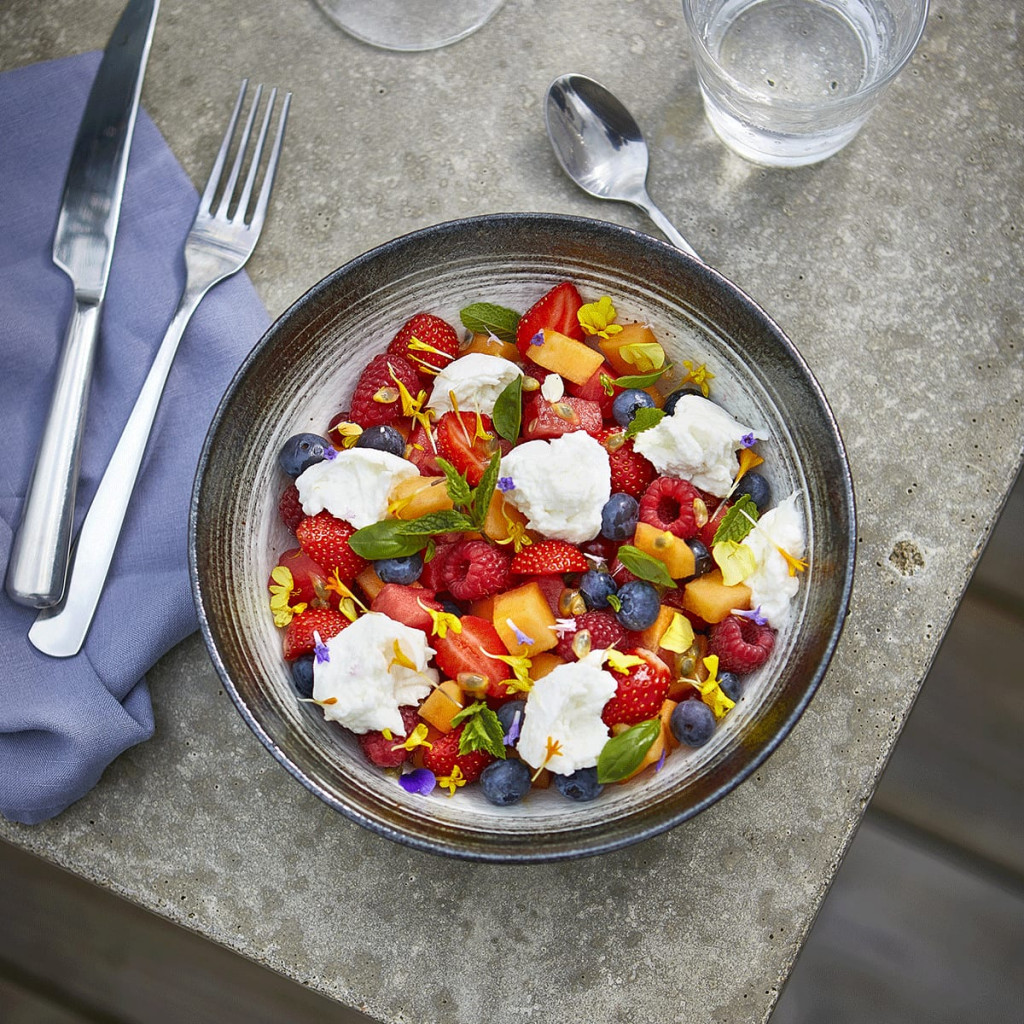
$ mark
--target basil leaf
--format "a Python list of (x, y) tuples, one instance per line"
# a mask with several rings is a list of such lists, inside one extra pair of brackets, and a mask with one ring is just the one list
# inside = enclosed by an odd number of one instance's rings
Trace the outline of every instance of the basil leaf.
[(459, 712), (452, 720), (453, 726), (466, 722), (459, 741), (459, 754), (464, 755), (476, 750), (484, 750), (499, 758), (505, 758), (504, 731), (495, 712), (481, 702), (476, 702)]
[(468, 507), (472, 499), (472, 491), (464, 475), (459, 473), (451, 463), (439, 456), (436, 461), (446, 477), (446, 487), (448, 495), (452, 500), (454, 505), (458, 507)]
[(677, 584), (670, 576), (664, 563), (638, 548), (632, 545), (625, 544), (618, 549), (617, 555), (621, 563), (634, 575), (644, 580), (671, 588), (677, 589)]
[(427, 536), (422, 534), (411, 534), (405, 531), (406, 522), (398, 519), (381, 521), (355, 531), (349, 539), (349, 545), (354, 552), (364, 558), (371, 560), (386, 558), (402, 557), (416, 553), (426, 545), (428, 540)]
[(470, 517), (475, 529), (479, 530), (483, 527), (500, 472), (501, 452), (497, 451), (492, 455), (490, 463), (482, 475), (481, 480), (474, 492)]
[(643, 407), (638, 409), (633, 419), (627, 427), (624, 434), (625, 439), (634, 438), (637, 434), (654, 426), (666, 415), (662, 409), (651, 407)]
[(492, 334), (504, 342), (515, 342), (516, 332), (520, 315), (511, 309), (491, 303), (473, 303), (460, 311), (460, 320), (466, 328), (474, 333)]
[(650, 386), (657, 382), (658, 379), (672, 367), (672, 364), (667, 364), (661, 368), (645, 374), (623, 376), (616, 378), (612, 381), (613, 384), (622, 388), (638, 388), (642, 389)]
[(662, 722), (657, 717), (639, 723), (607, 741), (598, 758), (597, 765), (597, 780), (602, 784), (620, 781), (630, 775), (638, 767), (649, 750), (660, 734)]
[(497, 398), (492, 413), (492, 423), (496, 432), (508, 441), (515, 442), (518, 437), (521, 425), (522, 407), (522, 376), (520, 375), (504, 388)]
[(712, 546), (729, 541), (740, 542), (751, 532), (758, 516), (757, 506), (749, 494), (743, 494), (730, 508), (722, 518), (713, 538)]

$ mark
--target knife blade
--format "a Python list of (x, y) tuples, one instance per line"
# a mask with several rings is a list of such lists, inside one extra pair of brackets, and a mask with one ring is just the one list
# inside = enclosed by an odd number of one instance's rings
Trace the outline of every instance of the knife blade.
[(55, 384), (6, 573), (6, 591), (14, 602), (39, 609), (59, 603), (66, 582), (87, 399), (142, 84), (160, 0), (130, 0), (109, 40), (88, 97), (69, 163), (54, 239), (53, 260), (71, 279), (74, 289), (74, 303), (57, 366)]

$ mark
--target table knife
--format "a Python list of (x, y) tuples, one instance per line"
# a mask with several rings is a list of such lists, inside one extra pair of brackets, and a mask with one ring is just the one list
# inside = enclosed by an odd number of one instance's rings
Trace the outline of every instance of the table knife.
[(66, 581), (88, 393), (142, 82), (160, 0), (131, 0), (122, 14), (106, 48), (90, 92), (72, 152), (54, 238), (53, 260), (73, 281), (74, 303), (57, 365), (54, 389), (6, 572), (6, 591), (16, 603), (37, 608), (51, 607), (61, 600)]

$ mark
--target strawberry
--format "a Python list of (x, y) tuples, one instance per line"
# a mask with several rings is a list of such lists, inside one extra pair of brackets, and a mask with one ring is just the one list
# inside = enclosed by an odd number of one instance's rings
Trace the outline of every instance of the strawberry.
[[(457, 471), (465, 475), (470, 486), (478, 485), (495, 451), (507, 452), (512, 449), (510, 443), (493, 433), (490, 416), (482, 415), (478, 418), (476, 413), (466, 412), (449, 412), (442, 415), (435, 427), (435, 435), (439, 454), (453, 465)], [(487, 436), (482, 438), (478, 433), (478, 425)]]
[(667, 694), (672, 678), (669, 667), (655, 655), (641, 647), (623, 652), (641, 657), (644, 663), (629, 668), (625, 673), (612, 672), (618, 682), (616, 693), (606, 704), (602, 713), (602, 719), (609, 727), (619, 724), (633, 725), (643, 721), (657, 717)]
[(399, 709), (403, 720), (404, 732), (400, 735), (392, 734), (392, 738), (385, 737), (382, 731), (375, 730), (356, 736), (365, 757), (373, 764), (382, 767), (396, 767), (402, 764), (412, 756), (412, 752), (402, 746), (402, 742), (420, 721), (417, 708), (410, 706), (404, 706)]
[(435, 600), (433, 592), (422, 587), (388, 583), (383, 587), (373, 600), (370, 606), (371, 611), (380, 612), (401, 623), (424, 632), (429, 636), (433, 626), (433, 620), (426, 608), (438, 612), (442, 610), (440, 603)]
[(639, 499), (656, 474), (656, 470), (647, 458), (634, 450), (632, 439), (625, 439), (623, 428), (607, 428), (596, 436), (608, 452), (611, 475), (611, 493), (624, 493)]
[(302, 509), (297, 489), (294, 484), (289, 484), (282, 493), (278, 505), (278, 511), (281, 520), (290, 532), (294, 533), (305, 514)]
[(637, 634), (627, 631), (611, 612), (595, 610), (575, 616), (576, 628), (574, 632), (568, 632), (560, 638), (555, 650), (557, 654), (569, 661), (574, 661), (589, 654), (591, 650), (605, 649), (612, 646), (621, 649), (636, 638)]
[(545, 575), (569, 572), (585, 572), (591, 566), (578, 547), (564, 540), (551, 539), (541, 541), (524, 548), (512, 558), (511, 572), (526, 575)]
[(600, 431), (602, 422), (600, 408), (597, 403), (579, 397), (565, 396), (555, 403), (550, 402), (538, 393), (527, 402), (524, 410), (522, 434), (525, 439), (550, 438), (561, 436), (567, 433), (581, 430), (594, 434)]
[(507, 687), (500, 684), (511, 677), (511, 669), (504, 661), (487, 655), (507, 655), (507, 651), (491, 620), (471, 615), (463, 615), (460, 620), (462, 628), (459, 633), (449, 628), (444, 637), (438, 636), (431, 638), (431, 646), (436, 649), (436, 664), (446, 676), (456, 681), (462, 673), (469, 673), (485, 677), (488, 681), (488, 695), (500, 698), (507, 693)]
[(578, 319), (578, 313), (583, 304), (582, 298), (574, 285), (566, 281), (556, 285), (530, 308), (520, 319), (516, 334), (516, 343), (521, 355), (525, 355), (529, 347), (531, 339), (541, 330), (546, 328), (555, 330), (579, 341), (583, 341), (583, 331)]
[(480, 775), (485, 767), (496, 759), (493, 755), (483, 750), (472, 751), (466, 754), (459, 754), (459, 744), (465, 725), (458, 725), (453, 731), (434, 740), (432, 746), (423, 756), (423, 765), (439, 778), (451, 776), (453, 769), (457, 764), (467, 782), (474, 782)]
[(458, 542), (446, 553), (442, 574), (446, 589), (458, 600), (472, 601), (496, 593), (507, 585), (509, 576), (509, 556), (484, 540), (465, 539)]
[[(303, 603), (317, 607), (327, 607), (333, 603), (336, 607), (338, 595), (327, 590), (328, 575), (323, 568), (298, 547), (284, 552), (278, 559), (278, 565), (288, 570), (292, 578), (292, 587), (289, 604)], [(274, 582), (272, 575), (267, 587)]]
[[(418, 313), (406, 322), (388, 346), (387, 352), (408, 359), (415, 367), (421, 377), (428, 380), (459, 355), (460, 345), (457, 333), (446, 321), (432, 314)], [(414, 340), (420, 344), (409, 347)], [(429, 345), (430, 349), (422, 348)]]
[(404, 456), (419, 469), (421, 476), (442, 476), (443, 474), (437, 463), (437, 454), (435, 447), (422, 424), (417, 423), (410, 433)]
[(358, 379), (351, 403), (351, 419), (365, 429), (371, 426), (392, 423), (402, 416), (402, 403), (396, 379), (404, 385), (414, 398), (420, 390), (420, 381), (415, 366), (402, 356), (391, 353), (385, 353), (372, 358)]
[(296, 530), (296, 535), (302, 550), (331, 575), (336, 568), (341, 581), (352, 581), (367, 564), (366, 560), (351, 550), (348, 541), (355, 529), (349, 522), (331, 516), (327, 511), (322, 511), (316, 515), (304, 518)]
[(316, 642), (314, 632), (318, 634), (322, 642), (326, 643), (328, 639), (338, 634), (351, 623), (341, 612), (331, 609), (310, 608), (300, 614), (293, 617), (286, 629), (283, 637), (283, 657), (289, 661), (314, 651)]
[(758, 625), (754, 620), (742, 616), (730, 615), (712, 627), (709, 637), (708, 652), (719, 656), (719, 670), (741, 674), (750, 672), (764, 664), (770, 655), (775, 643), (775, 632), (769, 625)]
[(701, 523), (706, 522), (706, 507), (696, 488), (688, 481), (672, 477), (661, 476), (652, 481), (641, 497), (639, 505), (639, 517), (641, 521), (685, 539), (695, 537), (698, 531), (698, 516)]
[(714, 536), (723, 518), (732, 506), (732, 501), (726, 501), (711, 495), (703, 495), (705, 503), (710, 519), (698, 530), (698, 537), (705, 545), (709, 551), (712, 549)]

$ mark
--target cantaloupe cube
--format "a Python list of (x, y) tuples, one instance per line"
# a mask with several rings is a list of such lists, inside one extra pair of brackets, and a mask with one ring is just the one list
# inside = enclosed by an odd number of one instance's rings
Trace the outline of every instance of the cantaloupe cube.
[(472, 353), (479, 353), (493, 355), (514, 362), (519, 362), (520, 356), (517, 346), (513, 343), (504, 342), (493, 336), (477, 333), (472, 336), (468, 345), (460, 350), (459, 355), (461, 356)]
[(526, 353), (527, 357), (541, 367), (557, 373), (568, 380), (581, 385), (587, 382), (604, 361), (602, 354), (585, 343), (577, 341), (553, 330), (544, 329), (544, 343), (538, 346), (531, 343)]
[(750, 588), (742, 583), (731, 586), (723, 585), (721, 570), (716, 569), (706, 575), (693, 579), (685, 585), (682, 604), (685, 610), (689, 611), (712, 624), (723, 621), (733, 609), (745, 609), (749, 607), (751, 596)]
[(410, 520), (429, 513), (453, 508), (453, 503), (447, 491), (446, 481), (444, 477), (427, 477), (419, 476), (399, 481), (389, 493), (389, 505), (394, 508), (393, 514), (397, 519)]
[(471, 615), (491, 621), (493, 619), (494, 603), (494, 595), (490, 595), (474, 600), (469, 605), (468, 611)]
[(640, 646), (654, 652), (658, 651), (661, 639), (670, 626), (678, 609), (662, 604), (655, 622), (641, 633)]
[(421, 718), (441, 733), (447, 734), (452, 731), (452, 719), (465, 705), (465, 698), (461, 689), (455, 681), (446, 680), (433, 690), (421, 704), (418, 713)]
[(639, 323), (629, 323), (623, 325), (622, 331), (607, 338), (599, 338), (598, 343), (600, 350), (611, 366), (621, 375), (635, 375), (651, 371), (651, 363), (656, 361), (643, 362), (639, 365), (626, 359), (622, 353), (622, 349), (628, 346), (660, 346), (652, 330), (646, 325)]
[[(493, 612), (493, 623), (503, 643), (511, 654), (532, 656), (555, 647), (559, 641), (554, 629), (556, 619), (540, 586), (533, 580), (512, 590), (496, 595)], [(520, 643), (516, 630), (530, 639), (528, 644)]]
[(694, 554), (687, 542), (668, 531), (662, 530), (648, 523), (642, 521), (637, 523), (633, 545), (662, 562), (672, 579), (682, 579), (692, 576), (696, 566)]
[(531, 664), (530, 677), (535, 681), (542, 678), (548, 674), (557, 666), (565, 663), (565, 659), (551, 651), (539, 653), (531, 658)]
[(525, 528), (527, 520), (526, 516), (510, 503), (505, 501), (504, 495), (496, 489), (492, 495), (482, 532), (487, 537), (495, 541), (506, 541), (510, 535), (510, 522)]
[(656, 764), (661, 759), (662, 754), (678, 745), (670, 729), (670, 720), (672, 711), (676, 706), (676, 702), (665, 699), (659, 712), (660, 724), (660, 732), (636, 769), (622, 781), (625, 781), (634, 777), (642, 772), (651, 765)]
[(532, 781), (533, 788), (546, 789), (551, 785), (552, 777), (552, 773), (547, 769), (542, 769)]
[(379, 577), (374, 569), (372, 564), (367, 564), (355, 578), (355, 582), (362, 591), (366, 598), (368, 603), (373, 601), (384, 587), (384, 583)]

